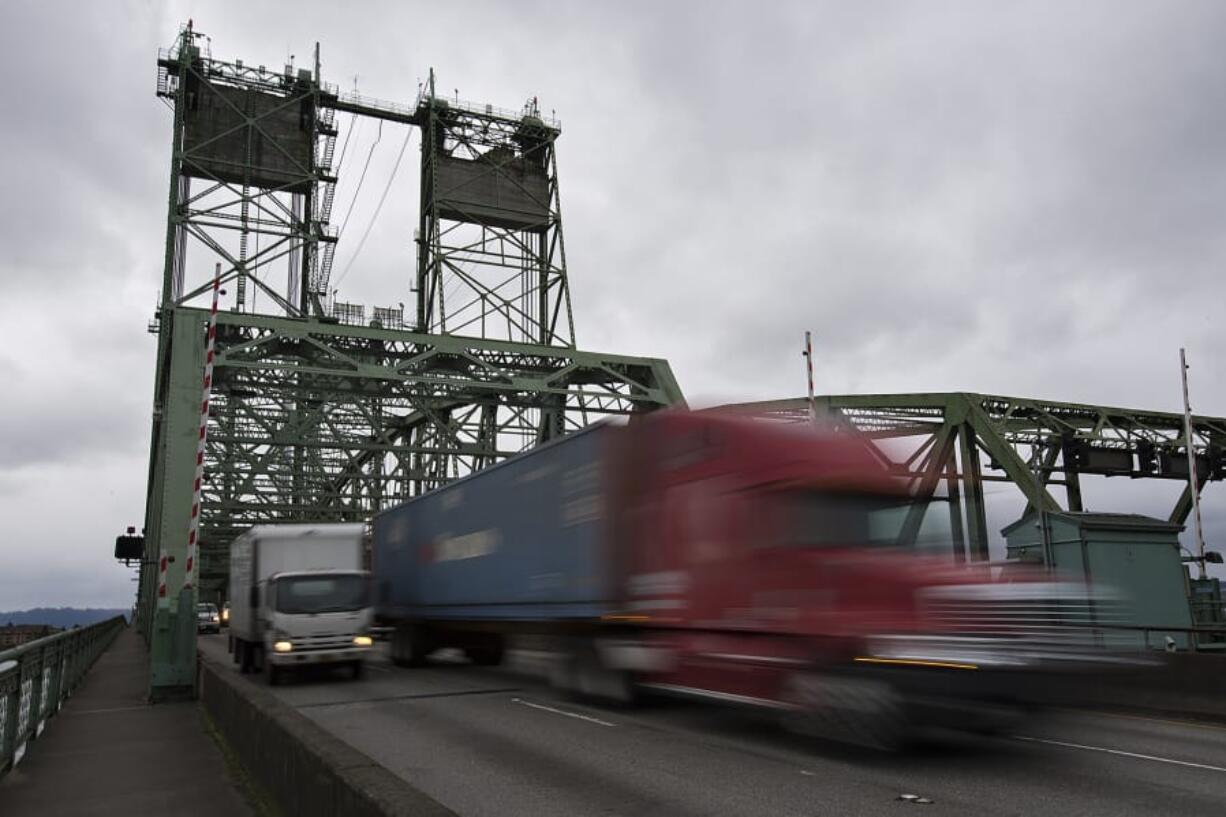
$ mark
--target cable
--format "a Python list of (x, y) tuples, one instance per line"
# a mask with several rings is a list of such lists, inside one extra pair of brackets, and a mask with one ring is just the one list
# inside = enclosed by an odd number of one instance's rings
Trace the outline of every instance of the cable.
[(351, 136), (353, 136), (358, 127), (357, 113), (351, 115), (349, 127), (346, 130), (346, 135), (342, 145), (340, 156), (336, 164), (336, 169), (334, 175), (340, 177)]
[(412, 135), (412, 127), (408, 127), (391, 173), (372, 216), (353, 254), (333, 286), (337, 288), (349, 271), (362, 249), (385, 202)]
[(381, 136), (383, 120), (380, 120), (376, 139), (372, 144), (363, 168), (359, 178), (358, 184), (337, 236), (338, 240), (344, 233), (346, 227), (355, 205), (369, 167), (375, 149), (381, 140)]

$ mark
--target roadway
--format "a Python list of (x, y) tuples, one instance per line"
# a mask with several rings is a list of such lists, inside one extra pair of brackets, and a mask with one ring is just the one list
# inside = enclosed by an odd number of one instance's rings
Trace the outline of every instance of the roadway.
[[(282, 700), (458, 813), (474, 817), (516, 815), (891, 815), (927, 807), (934, 813), (977, 815), (1221, 815), (1226, 812), (1226, 726), (1098, 713), (1062, 713), (998, 739), (943, 735), (901, 754), (886, 756), (811, 742), (785, 733), (764, 715), (689, 702), (655, 702), (639, 709), (601, 708), (561, 699), (544, 683), (542, 655), (513, 650), (507, 668), (478, 668), (456, 661), (418, 669), (398, 669), (380, 655), (369, 665), (366, 679), (355, 683), (341, 674), (315, 673), (272, 689)], [(224, 636), (201, 636), (201, 650), (214, 660), (228, 663)], [(931, 799), (932, 805), (900, 800), (902, 794)]]

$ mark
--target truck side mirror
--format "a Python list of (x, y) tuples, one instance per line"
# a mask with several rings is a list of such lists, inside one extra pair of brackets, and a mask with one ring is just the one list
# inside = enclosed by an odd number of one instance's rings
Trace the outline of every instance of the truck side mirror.
[(254, 585), (250, 588), (249, 595), (249, 605), (253, 610), (259, 607), (259, 587)]

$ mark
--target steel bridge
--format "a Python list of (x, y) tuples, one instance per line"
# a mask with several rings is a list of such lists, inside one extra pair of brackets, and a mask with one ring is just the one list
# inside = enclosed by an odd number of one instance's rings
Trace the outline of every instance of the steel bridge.
[[(1009, 483), (1025, 498), (1028, 509), (1083, 511), (1081, 475), (1180, 481), (1185, 487), (1167, 516), (1171, 522), (1186, 523), (1192, 503), (1182, 414), (960, 392), (936, 393), (820, 396), (811, 403), (803, 398), (740, 404), (723, 408), (793, 423), (811, 422), (815, 418), (866, 438), (885, 466), (908, 480), (916, 502), (904, 525), (900, 545), (913, 546), (933, 499), (947, 502), (954, 557), (958, 559), (987, 559), (990, 536), (984, 496), (985, 483)], [(1226, 477), (1226, 418), (1193, 415), (1192, 434), (1198, 488)], [(1052, 487), (1064, 488), (1065, 502), (1062, 506), (1051, 492)]]
[[(1131, 811), (1219, 814), (1226, 741), (1205, 724), (1094, 714), (1009, 736), (1001, 772), (973, 751), (902, 760), (883, 767), (779, 742), (737, 718), (695, 719), (696, 708), (627, 714), (551, 698), (548, 663), (531, 641), (510, 651), (512, 673), (455, 665), (427, 673), (398, 672), (383, 655), (373, 656), (378, 684), (321, 679), (268, 692), (233, 670), (221, 637), (196, 639), (195, 600), (218, 594), (227, 575), (227, 543), (243, 527), (268, 521), (352, 521), (596, 420), (675, 405), (683, 396), (665, 360), (585, 351), (577, 347), (562, 229), (556, 148), (561, 126), (534, 101), (514, 110), (438, 97), (432, 79), (410, 105), (368, 99), (322, 82), (317, 48), (311, 68), (269, 68), (218, 59), (190, 22), (158, 59), (157, 92), (174, 112), (162, 288), (151, 329), (158, 341), (144, 536), (120, 536), (116, 550), (141, 561), (136, 636), (119, 618), (0, 652), (0, 808), (7, 814), (128, 814), (135, 803), (174, 802), (176, 814), (244, 813), (252, 792), (237, 792), (193, 702), (135, 705), (142, 696), (165, 702), (194, 695), (263, 797), (291, 814), (572, 814), (581, 809), (756, 813), (809, 810), (820, 797), (834, 810), (894, 814), (901, 801), (940, 802), (949, 813), (982, 814), (984, 802), (1051, 803), (1088, 815)], [(1226, 475), (1226, 419), (1194, 415), (1189, 435), (1177, 414), (970, 393), (830, 396), (725, 406), (774, 422), (824, 422), (864, 439), (915, 498), (898, 544), (915, 546), (930, 508), (946, 503), (954, 559), (987, 560), (990, 540), (984, 485), (1011, 482), (1032, 510), (1081, 512), (1083, 476), (1176, 480), (1186, 485), (1167, 516), (1182, 525), (1197, 491)], [(411, 269), (381, 307), (339, 301), (332, 271), (343, 236), (332, 217), (340, 171), (338, 116), (375, 118), (421, 135), (420, 210)], [(1186, 652), (1156, 675), (1095, 687), (1091, 703), (1188, 718), (1224, 718), (1220, 657)], [(200, 496), (200, 561), (195, 583), (184, 569), (202, 407), (207, 438)], [(226, 287), (229, 307), (218, 316), (211, 397), (200, 406), (213, 275)], [(409, 316), (398, 299), (406, 287), (416, 297)], [(154, 592), (164, 567), (168, 593)]]
[[(515, 111), (436, 96), (433, 75), (410, 106), (344, 94), (321, 79), (318, 45), (312, 67), (271, 69), (212, 57), (211, 44), (189, 24), (158, 58), (157, 93), (173, 111), (165, 254), (160, 302), (150, 329), (158, 338), (140, 609), (141, 626), (151, 644), (151, 694), (156, 698), (190, 695), (195, 679), (194, 603), (198, 597), (220, 600), (228, 568), (228, 544), (240, 529), (262, 522), (366, 520), (378, 510), (599, 419), (677, 404), (683, 397), (666, 361), (581, 350), (576, 345), (559, 196), (556, 145), (561, 123), (542, 115), (535, 99)], [(340, 167), (338, 114), (405, 127), (405, 148), (413, 132), (421, 133), (420, 214), (410, 275), (389, 290), (389, 304), (414, 293), (416, 313), (406, 317), (403, 306), (366, 306), (338, 301), (332, 275), (340, 234), (332, 217)], [(219, 314), (200, 503), (199, 576), (193, 587), (185, 573), (208, 313), (215, 268), (233, 306)]]

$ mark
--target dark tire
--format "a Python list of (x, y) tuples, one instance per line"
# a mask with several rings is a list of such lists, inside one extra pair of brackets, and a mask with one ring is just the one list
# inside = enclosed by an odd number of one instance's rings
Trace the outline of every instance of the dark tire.
[(364, 677), (365, 671), (365, 665), (363, 661), (359, 660), (351, 663), (350, 670), (352, 680), (360, 680)]
[(877, 680), (800, 671), (789, 678), (784, 692), (785, 700), (793, 708), (784, 715), (783, 725), (794, 733), (884, 752), (893, 752), (902, 748), (910, 733), (904, 709), (894, 689), (888, 684)]
[(581, 640), (574, 645), (574, 654), (571, 660), (572, 672), (571, 679), (572, 687), (571, 694), (579, 698), (613, 706), (630, 706), (637, 702), (636, 684), (632, 673), (606, 666), (594, 640)]
[(499, 635), (492, 635), (488, 638), (483, 640), (482, 643), (465, 648), (465, 653), (474, 664), (481, 666), (497, 666), (502, 663), (505, 652), (504, 639)]
[(426, 644), (422, 628), (409, 624), (401, 624), (396, 627), (391, 639), (391, 657), (394, 664), (403, 667), (418, 667), (423, 665), (430, 650)]
[(265, 661), (265, 673), (267, 681), (270, 686), (276, 686), (281, 681), (282, 673), (282, 669), (270, 661)]
[(247, 674), (252, 672), (253, 666), (251, 645), (241, 639), (235, 639), (235, 659), (239, 666), (239, 670), (241, 674)]
[(555, 691), (568, 698), (578, 698), (577, 665), (577, 651), (568, 639), (557, 643), (554, 650), (554, 661), (549, 677), (550, 684)]

